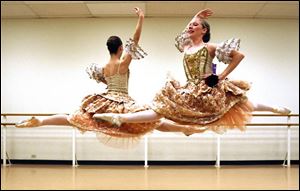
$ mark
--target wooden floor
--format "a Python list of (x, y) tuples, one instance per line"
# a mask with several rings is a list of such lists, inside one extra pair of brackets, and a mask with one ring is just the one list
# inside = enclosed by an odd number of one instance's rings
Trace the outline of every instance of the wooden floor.
[(265, 190), (278, 189), (282, 190), (291, 189), (299, 190), (299, 165), (292, 165), (289, 169), (280, 165), (260, 165), (256, 166), (252, 165), (246, 166), (244, 165), (240, 166), (236, 165), (232, 166), (227, 165), (216, 168), (212, 166), (151, 166), (147, 169), (142, 166), (120, 166), (100, 165), (96, 166), (84, 165), (74, 168), (70, 165), (20, 165), (16, 164), (6, 167), (1, 166), (1, 189), (81, 189), (133, 189), (131, 190), (140, 189), (206, 189), (260, 189)]

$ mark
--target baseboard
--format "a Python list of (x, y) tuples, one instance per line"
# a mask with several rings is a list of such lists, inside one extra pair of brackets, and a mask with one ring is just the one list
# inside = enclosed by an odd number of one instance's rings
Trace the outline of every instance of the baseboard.
[[(220, 161), (220, 165), (268, 165), (283, 164), (283, 160), (250, 160), (244, 161)], [(11, 164), (47, 164), (52, 165), (50, 164), (57, 165), (72, 165), (72, 161), (70, 160), (30, 160), (12, 159), (14, 160), (10, 160)], [(94, 161), (81, 160), (77, 161), (79, 165), (144, 165), (144, 161)], [(215, 165), (216, 161), (148, 161), (148, 165)], [(291, 164), (298, 165), (299, 165), (299, 160), (291, 160)], [(1, 158), (1, 164), (3, 164), (3, 160)]]

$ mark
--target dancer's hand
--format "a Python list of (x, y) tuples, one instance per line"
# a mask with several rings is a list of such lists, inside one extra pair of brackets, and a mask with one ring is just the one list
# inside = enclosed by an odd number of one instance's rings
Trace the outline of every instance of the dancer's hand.
[(200, 11), (195, 15), (198, 17), (202, 19), (206, 19), (213, 14), (213, 11), (212, 10), (208, 8), (209, 9), (205, 9)]
[(144, 17), (144, 15), (143, 10), (138, 7), (135, 7), (134, 9), (136, 14), (140, 17)]
[(216, 75), (213, 74), (211, 75), (206, 78), (205, 79), (205, 84), (210, 87), (213, 87), (217, 85), (219, 81), (219, 77)]

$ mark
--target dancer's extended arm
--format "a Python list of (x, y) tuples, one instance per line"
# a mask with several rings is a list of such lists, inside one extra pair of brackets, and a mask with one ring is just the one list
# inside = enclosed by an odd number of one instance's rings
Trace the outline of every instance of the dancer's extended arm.
[[(140, 8), (136, 7), (135, 6), (135, 11), (138, 16), (138, 20), (133, 37), (133, 42), (137, 45), (140, 39), (141, 34), (142, 30), (142, 27), (144, 19), (144, 14), (142, 10)], [(122, 60), (121, 64), (126, 67), (129, 67), (129, 65), (132, 59), (132, 55), (126, 52), (122, 59)]]

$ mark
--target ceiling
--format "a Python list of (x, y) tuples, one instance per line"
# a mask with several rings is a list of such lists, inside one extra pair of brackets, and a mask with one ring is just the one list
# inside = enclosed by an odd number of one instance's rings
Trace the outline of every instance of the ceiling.
[(192, 16), (200, 10), (206, 8), (212, 9), (215, 13), (210, 17), (219, 18), (259, 18), (286, 19), (299, 19), (299, 1), (1, 1), (1, 19), (5, 19), (20, 18), (24, 19), (41, 18), (74, 18), (107, 17), (135, 17), (133, 8), (137, 6), (143, 9), (145, 13), (145, 17), (181, 17)]

